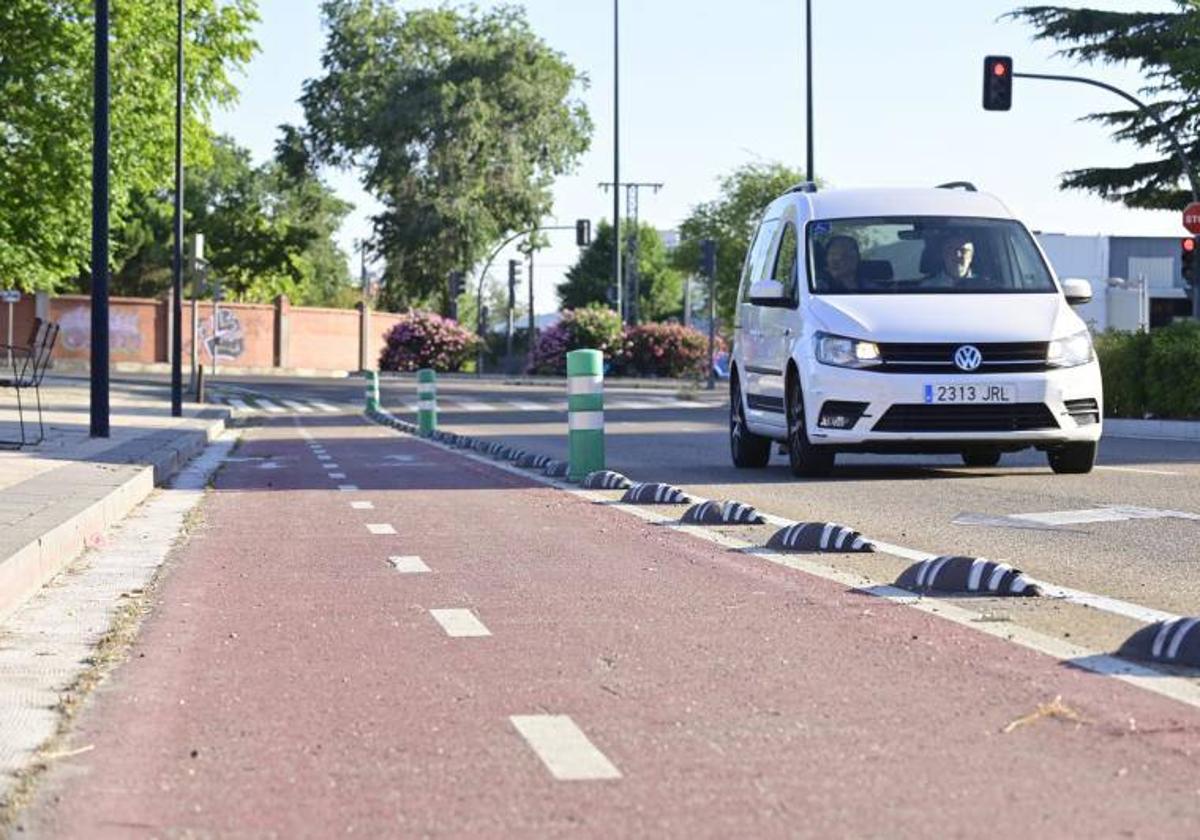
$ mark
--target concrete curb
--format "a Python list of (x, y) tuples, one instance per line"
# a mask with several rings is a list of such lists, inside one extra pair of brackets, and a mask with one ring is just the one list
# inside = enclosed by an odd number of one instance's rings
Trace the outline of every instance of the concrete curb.
[[(48, 492), (54, 492), (53, 482), (64, 482), (83, 490), (84, 498), (66, 497), (0, 536), (0, 621), (4, 620), (79, 556), (85, 549), (99, 540), (107, 528), (121, 521), (158, 486), (164, 484), (224, 431), (230, 412), (223, 410), (209, 411), (214, 417), (202, 427), (183, 430), (163, 430), (160, 444), (130, 455), (128, 462), (121, 463), (118, 446), (115, 463), (80, 462), (67, 464), (31, 480), (43, 479)], [(142, 442), (130, 441), (131, 447)]]
[(1200, 441), (1200, 421), (1111, 418), (1105, 418), (1104, 423), (1103, 435), (1120, 438), (1143, 438), (1165, 440)]

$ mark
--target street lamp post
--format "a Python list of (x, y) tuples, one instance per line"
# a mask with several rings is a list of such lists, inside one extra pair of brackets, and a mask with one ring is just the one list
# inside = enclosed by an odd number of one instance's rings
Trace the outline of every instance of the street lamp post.
[(172, 309), (171, 360), (171, 415), (177, 417), (182, 415), (182, 355), (183, 239), (184, 231), (183, 208), (183, 82), (184, 60), (184, 0), (177, 1), (175, 152), (174, 240), (173, 271), (171, 303)]
[(92, 234), (91, 267), (92, 271), (90, 361), (90, 437), (108, 438), (110, 433), (109, 367), (108, 254), (109, 222), (109, 15), (108, 0), (94, 0), (94, 102), (92, 172)]
[[(614, 36), (613, 42), (614, 50), (614, 162), (613, 185), (620, 184), (619, 82), (619, 0), (614, 0), (613, 6)], [(614, 237), (613, 262), (613, 279), (616, 289), (616, 309), (624, 322), (624, 314), (621, 266), (621, 227), (619, 190), (614, 187), (613, 196), (613, 233)]]

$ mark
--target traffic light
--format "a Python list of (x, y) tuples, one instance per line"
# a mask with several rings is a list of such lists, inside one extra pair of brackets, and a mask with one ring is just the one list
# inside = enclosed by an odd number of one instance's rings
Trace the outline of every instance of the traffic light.
[(1200, 257), (1198, 253), (1200, 249), (1200, 235), (1181, 239), (1181, 274), (1187, 285), (1196, 285), (1200, 275)]
[(578, 247), (584, 247), (591, 244), (591, 223), (589, 219), (578, 219), (576, 222), (576, 242)]
[(710, 238), (707, 238), (700, 241), (700, 273), (704, 276), (710, 278), (714, 277), (716, 272), (716, 241)]
[(460, 271), (453, 271), (449, 273), (449, 296), (452, 301), (455, 300), (465, 292), (465, 280), (464, 273)]
[(986, 56), (984, 62), (983, 99), (983, 106), (985, 110), (994, 111), (1006, 111), (1011, 109), (1013, 69), (1011, 56)]
[(516, 286), (521, 281), (522, 268), (522, 264), (519, 260), (511, 259), (509, 261), (508, 285), (509, 291), (509, 299), (508, 308), (513, 310), (516, 306)]

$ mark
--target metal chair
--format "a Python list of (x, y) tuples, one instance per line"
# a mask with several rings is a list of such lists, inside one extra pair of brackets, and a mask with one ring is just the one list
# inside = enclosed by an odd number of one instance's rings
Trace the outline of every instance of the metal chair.
[[(59, 333), (59, 325), (35, 318), (28, 343), (24, 345), (0, 344), (0, 354), (4, 357), (5, 369), (0, 369), (0, 387), (9, 387), (15, 391), (20, 432), (20, 437), (13, 439), (0, 439), (0, 448), (16, 449), (40, 444), (45, 438), (40, 390), (40, 386), (48, 367), (54, 345)], [(33, 389), (37, 410), (37, 434), (35, 439), (27, 430), (21, 391)]]

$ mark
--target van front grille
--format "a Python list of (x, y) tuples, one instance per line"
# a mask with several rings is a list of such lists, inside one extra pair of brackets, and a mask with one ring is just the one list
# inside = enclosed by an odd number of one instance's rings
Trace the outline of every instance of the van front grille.
[(1049, 369), (1046, 361), (1049, 347), (1047, 342), (971, 343), (889, 343), (879, 343), (882, 364), (872, 370), (888, 373), (964, 373), (953, 363), (954, 354), (959, 348), (969, 344), (979, 350), (982, 357), (981, 367), (970, 373), (979, 374), (1045, 371)]

